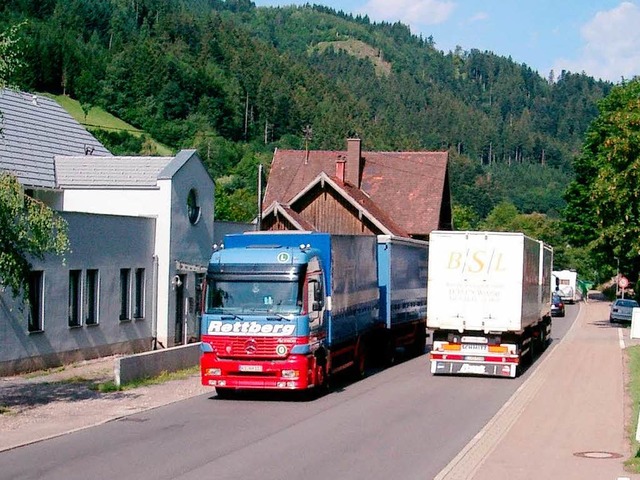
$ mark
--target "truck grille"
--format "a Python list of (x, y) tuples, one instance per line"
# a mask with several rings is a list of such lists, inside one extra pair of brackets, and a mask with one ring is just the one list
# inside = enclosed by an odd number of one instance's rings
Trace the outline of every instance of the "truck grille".
[[(277, 349), (278, 345), (287, 344), (291, 344), (278, 337), (260, 337), (256, 338), (250, 337), (227, 337), (215, 336), (207, 339), (206, 342), (213, 346), (219, 358), (272, 358), (276, 357), (281, 358), (284, 356), (277, 353)], [(292, 345), (287, 345), (287, 353), (290, 349)]]

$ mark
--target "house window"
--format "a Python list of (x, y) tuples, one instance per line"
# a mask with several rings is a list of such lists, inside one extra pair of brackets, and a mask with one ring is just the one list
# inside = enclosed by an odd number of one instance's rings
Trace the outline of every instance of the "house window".
[(199, 221), (201, 212), (200, 206), (198, 204), (198, 197), (196, 189), (191, 189), (188, 194), (187, 201), (187, 207), (188, 217), (191, 224), (195, 225)]
[(68, 327), (77, 327), (81, 326), (82, 284), (81, 285), (82, 270), (69, 270), (69, 291), (68, 300), (69, 304)]
[(121, 301), (120, 320), (131, 320), (131, 269), (120, 269), (120, 297)]
[(28, 280), (29, 288), (29, 307), (28, 330), (30, 332), (40, 332), (44, 330), (44, 271), (30, 271)]
[(85, 284), (85, 325), (94, 325), (98, 324), (99, 300), (99, 271), (96, 269), (89, 269), (86, 271)]
[(136, 268), (135, 271), (134, 298), (134, 312), (133, 314), (134, 318), (139, 319), (144, 318), (145, 279), (145, 268)]

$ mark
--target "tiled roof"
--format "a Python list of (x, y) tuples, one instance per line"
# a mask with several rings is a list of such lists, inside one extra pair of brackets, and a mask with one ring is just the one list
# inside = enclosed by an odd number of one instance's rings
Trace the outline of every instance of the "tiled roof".
[(87, 150), (92, 151), (92, 156), (110, 156), (111, 154), (103, 145), (52, 99), (4, 89), (0, 91), (0, 111), (2, 115), (0, 142), (0, 170), (10, 171), (16, 175), (21, 183), (27, 187), (46, 188), (55, 188), (54, 155), (85, 155)]
[(143, 157), (123, 156), (105, 157), (83, 156), (71, 157), (55, 156), (57, 179), (57, 186), (64, 189), (83, 188), (155, 188), (160, 173), (170, 164), (174, 157)]
[(285, 217), (290, 223), (300, 230), (307, 231), (315, 231), (317, 230), (314, 225), (307, 221), (297, 212), (293, 210), (290, 206), (281, 204), (277, 202), (273, 202), (264, 212), (264, 217), (272, 215), (276, 216), (281, 215)]
[[(362, 161), (361, 190), (401, 228), (413, 235), (423, 235), (439, 228), (443, 198), (448, 195), (447, 173), (448, 152), (424, 152), (361, 152)], [(275, 201), (287, 204), (323, 171), (330, 177), (336, 176), (336, 164), (338, 160), (344, 161), (347, 157), (347, 151), (313, 151), (277, 150), (274, 155), (265, 196), (264, 204), (269, 205)]]

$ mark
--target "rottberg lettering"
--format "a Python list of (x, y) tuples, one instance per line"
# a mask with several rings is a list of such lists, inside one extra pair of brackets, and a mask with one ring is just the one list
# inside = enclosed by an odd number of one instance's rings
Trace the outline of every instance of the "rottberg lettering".
[(257, 322), (244, 322), (238, 321), (234, 322), (210, 321), (208, 328), (208, 335), (220, 335), (233, 334), (241, 336), (291, 336), (295, 331), (295, 325), (291, 324), (261, 324)]

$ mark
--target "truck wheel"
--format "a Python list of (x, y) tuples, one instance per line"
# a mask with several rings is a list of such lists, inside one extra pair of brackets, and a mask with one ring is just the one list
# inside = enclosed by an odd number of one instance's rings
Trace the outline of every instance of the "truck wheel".
[(354, 380), (358, 380), (364, 378), (365, 374), (366, 366), (366, 350), (364, 345), (362, 341), (360, 341), (357, 347), (354, 359), (354, 364), (352, 370), (352, 376)]
[(426, 344), (426, 332), (423, 328), (419, 328), (419, 330), (416, 334), (413, 345), (412, 344), (410, 353), (412, 357), (416, 357), (421, 355), (424, 353)]
[(541, 325), (539, 329), (539, 335), (538, 339), (540, 348), (540, 353), (543, 353), (546, 349), (548, 344), (548, 340), (546, 336), (546, 332), (545, 327), (544, 325)]
[(326, 365), (322, 364), (323, 365), (317, 365), (316, 369), (316, 373), (317, 383), (315, 389), (318, 397), (325, 394), (329, 391), (329, 380), (326, 369)]
[(387, 340), (384, 345), (384, 350), (383, 357), (384, 355), (383, 364), (385, 366), (391, 366), (395, 363), (396, 359), (396, 347), (395, 343), (392, 338)]

